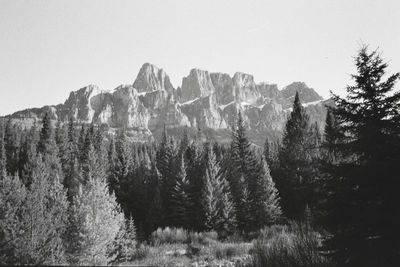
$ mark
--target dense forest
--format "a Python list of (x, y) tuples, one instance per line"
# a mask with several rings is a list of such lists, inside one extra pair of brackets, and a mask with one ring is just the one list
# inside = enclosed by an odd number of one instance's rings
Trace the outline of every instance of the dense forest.
[[(43, 116), (41, 123), (30, 128), (22, 128), (5, 117), (0, 123), (0, 264), (47, 264), (104, 265), (129, 260), (139, 243), (148, 242), (153, 232), (160, 228), (180, 228), (196, 232), (215, 231), (221, 241), (237, 234), (248, 240), (267, 227), (297, 223), (301, 227), (305, 225), (318, 231), (321, 242), (316, 252), (324, 258), (323, 264), (342, 266), (395, 266), (400, 263), (400, 193), (400, 92), (393, 91), (400, 73), (384, 77), (388, 66), (377, 51), (370, 52), (364, 46), (355, 58), (356, 74), (352, 75), (354, 85), (348, 86), (345, 98), (332, 94), (335, 105), (328, 108), (324, 132), (319, 132), (319, 126), (311, 122), (297, 94), (283, 134), (279, 141), (266, 139), (264, 148), (253, 145), (246, 135), (246, 123), (239, 112), (232, 130), (231, 145), (223, 145), (210, 141), (184, 133), (179, 139), (169, 136), (166, 127), (159, 143), (132, 143), (122, 129), (113, 136), (96, 124), (78, 124), (71, 117), (70, 121), (53, 123), (48, 115)], [(274, 265), (269, 266), (312, 266), (306, 264)]]

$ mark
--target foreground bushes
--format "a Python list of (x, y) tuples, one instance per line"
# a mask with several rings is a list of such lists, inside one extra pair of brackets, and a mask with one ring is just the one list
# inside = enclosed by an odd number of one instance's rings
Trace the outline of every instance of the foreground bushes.
[(218, 239), (218, 235), (215, 231), (205, 232), (194, 232), (188, 231), (182, 228), (167, 227), (163, 229), (159, 228), (151, 234), (150, 243), (154, 246), (165, 244), (188, 244), (192, 243), (206, 245), (209, 243)]
[(253, 259), (253, 266), (282, 267), (316, 267), (329, 266), (327, 260), (318, 253), (318, 250), (321, 245), (321, 237), (319, 233), (311, 229), (308, 223), (297, 223), (293, 222), (288, 226), (273, 226), (269, 228), (266, 228), (260, 232), (260, 236), (254, 241), (254, 246), (251, 252)]

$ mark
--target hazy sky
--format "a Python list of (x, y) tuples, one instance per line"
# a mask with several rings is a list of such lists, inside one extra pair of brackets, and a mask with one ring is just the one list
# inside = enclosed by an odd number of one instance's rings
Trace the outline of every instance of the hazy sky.
[(400, 71), (400, 1), (356, 0), (232, 1), (201, 0), (193, 1), (115, 1), (84, 1), (0, 0), (0, 116), (25, 108), (61, 103), (66, 99), (70, 91), (79, 89), (89, 84), (96, 84), (107, 91), (121, 84), (133, 83), (142, 64), (147, 61), (165, 69), (175, 87), (180, 86), (182, 77), (187, 75), (192, 67), (232, 74), (237, 71), (253, 74), (257, 82), (264, 81), (277, 84), (282, 87), (294, 81), (304, 81), (324, 97), (329, 97), (329, 90), (340, 93), (349, 81), (349, 74), (354, 71), (352, 58), (362, 42), (370, 44), (371, 48), (381, 47), (384, 58), (389, 59), (391, 72)]

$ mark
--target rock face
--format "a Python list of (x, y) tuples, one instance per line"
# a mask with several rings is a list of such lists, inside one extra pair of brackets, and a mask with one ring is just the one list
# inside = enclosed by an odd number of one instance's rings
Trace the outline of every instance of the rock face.
[(138, 74), (136, 79), (133, 84), (133, 87), (137, 89), (139, 93), (142, 92), (150, 92), (159, 90), (163, 90), (169, 93), (173, 93), (174, 89), (170, 81), (169, 77), (164, 70), (157, 67), (149, 63), (145, 63), (141, 68)]
[(18, 121), (37, 120), (46, 112), (50, 112), (52, 118), (67, 121), (71, 116), (80, 123), (94, 123), (107, 125), (112, 132), (121, 127), (128, 130), (131, 137), (137, 141), (146, 141), (158, 136), (165, 124), (170, 133), (179, 132), (180, 128), (188, 127), (196, 131), (201, 128), (208, 137), (220, 141), (225, 142), (230, 140), (229, 128), (234, 122), (240, 110), (247, 124), (250, 138), (257, 144), (262, 145), (266, 137), (277, 138), (281, 135), (296, 92), (298, 92), (303, 103), (310, 115), (311, 120), (319, 122), (322, 128), (326, 112), (325, 101), (311, 88), (301, 82), (292, 83), (281, 90), (274, 84), (261, 83), (256, 84), (252, 75), (238, 72), (232, 77), (224, 73), (210, 73), (204, 70), (192, 69), (187, 77), (183, 78), (181, 87), (177, 89), (173, 87), (167, 74), (161, 69), (146, 62), (141, 68), (133, 84), (129, 85), (121, 85), (111, 91), (103, 91), (93, 84), (70, 93), (69, 97), (63, 104), (23, 110), (9, 116)]

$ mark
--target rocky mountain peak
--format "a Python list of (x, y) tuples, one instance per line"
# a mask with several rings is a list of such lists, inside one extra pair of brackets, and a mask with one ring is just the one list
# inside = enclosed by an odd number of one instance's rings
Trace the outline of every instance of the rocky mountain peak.
[(314, 89), (309, 87), (303, 82), (293, 82), (281, 90), (283, 97), (287, 99), (292, 98), (295, 96), (296, 92), (298, 92), (300, 98), (303, 103), (318, 101), (323, 99)]
[(192, 69), (187, 77), (184, 77), (182, 81), (181, 94), (181, 102), (185, 102), (193, 100), (200, 97), (208, 96), (215, 91), (211, 78), (210, 73), (206, 71), (198, 69)]
[(164, 125), (166, 125), (170, 133), (179, 133), (182, 127), (189, 127), (196, 132), (199, 128), (206, 132), (208, 137), (223, 142), (229, 141), (231, 135), (229, 127), (235, 121), (237, 112), (241, 111), (248, 127), (248, 131), (253, 142), (262, 145), (266, 137), (279, 138), (283, 130), (288, 115), (292, 106), (295, 93), (299, 92), (301, 101), (309, 113), (312, 121), (318, 121), (323, 128), (327, 102), (312, 89), (302, 82), (295, 82), (279, 90), (277, 84), (255, 83), (253, 75), (240, 72), (235, 73), (233, 77), (225, 73), (211, 73), (205, 70), (197, 69), (192, 69), (187, 76), (183, 78), (181, 87), (174, 89), (167, 74), (161, 69), (146, 62), (141, 68), (134, 83), (121, 85), (113, 90), (101, 90), (95, 85), (89, 85), (71, 93), (66, 101), (62, 104), (29, 109), (16, 112), (9, 116), (21, 123), (34, 122), (42, 118), (44, 113), (50, 112), (52, 120), (59, 119), (65, 122), (72, 116), (78, 123), (94, 123), (107, 125), (112, 133), (121, 127), (129, 131), (129, 136), (136, 141), (146, 141), (161, 135)]
[(144, 92), (150, 92), (160, 90), (164, 90), (170, 93), (173, 93), (174, 89), (170, 81), (169, 77), (164, 70), (156, 66), (149, 63), (142, 64), (142, 66), (138, 74), (136, 79), (133, 84), (133, 87), (136, 88), (139, 93)]

